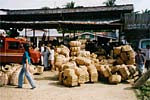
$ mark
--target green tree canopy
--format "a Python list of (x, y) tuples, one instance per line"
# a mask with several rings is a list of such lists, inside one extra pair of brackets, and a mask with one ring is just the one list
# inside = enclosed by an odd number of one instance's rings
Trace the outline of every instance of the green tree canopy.
[(115, 5), (116, 0), (108, 0), (105, 2), (102, 3), (105, 4), (107, 6), (115, 6), (116, 4)]
[(75, 2), (71, 1), (72, 2), (68, 2), (65, 6), (65, 8), (75, 8)]
[(150, 13), (150, 10), (146, 9), (141, 11), (143, 12), (141, 13)]

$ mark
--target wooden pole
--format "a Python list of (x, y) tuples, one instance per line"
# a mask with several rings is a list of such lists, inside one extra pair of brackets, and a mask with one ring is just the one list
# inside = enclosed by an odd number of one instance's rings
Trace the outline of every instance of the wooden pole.
[(150, 69), (145, 73), (134, 83), (133, 87), (136, 87), (134, 88), (139, 87), (143, 85), (144, 85), (144, 84), (150, 77)]
[(35, 43), (35, 29), (33, 29), (33, 43)]

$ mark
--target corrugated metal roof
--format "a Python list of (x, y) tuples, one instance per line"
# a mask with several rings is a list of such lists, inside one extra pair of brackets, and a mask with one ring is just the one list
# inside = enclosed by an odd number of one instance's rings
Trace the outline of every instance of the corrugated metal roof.
[(125, 5), (108, 6), (103, 6), (91, 7), (75, 8), (69, 9), (71, 8), (62, 8), (46, 9), (29, 9), (13, 10), (7, 10), (7, 13), (11, 15), (27, 14), (54, 14), (67, 13), (71, 13), (86, 12), (92, 12), (107, 11), (119, 11), (128, 10), (133, 11), (133, 4), (127, 4)]

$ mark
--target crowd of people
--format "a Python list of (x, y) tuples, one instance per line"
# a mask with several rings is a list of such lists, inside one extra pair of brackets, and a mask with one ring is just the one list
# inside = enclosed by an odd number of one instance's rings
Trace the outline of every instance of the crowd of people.
[(41, 54), (41, 65), (45, 66), (44, 67), (44, 70), (49, 70), (54, 71), (54, 46), (51, 44), (47, 44), (47, 46), (44, 45), (46, 44), (42, 44), (40, 48)]

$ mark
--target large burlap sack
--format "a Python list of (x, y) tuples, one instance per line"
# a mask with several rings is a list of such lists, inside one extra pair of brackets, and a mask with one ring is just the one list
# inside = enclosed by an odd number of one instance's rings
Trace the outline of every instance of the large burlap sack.
[(126, 61), (125, 60), (126, 65), (134, 65), (135, 63), (135, 59), (130, 59)]
[(126, 52), (130, 59), (135, 59), (135, 53), (132, 49), (131, 51), (128, 51)]
[(19, 68), (15, 71), (12, 73), (10, 80), (10, 85), (18, 85), (18, 81), (20, 70), (21, 72), (21, 67)]
[(75, 61), (71, 61), (69, 62), (68, 62), (64, 64), (63, 64), (62, 68), (63, 66), (63, 70), (67, 69), (68, 68), (72, 68), (73, 69), (77, 66)]
[(35, 65), (30, 65), (29, 71), (31, 74), (35, 74), (37, 71), (37, 69)]
[(107, 59), (107, 63), (110, 64), (115, 64), (113, 63), (117, 60), (113, 59)]
[(132, 49), (131, 51), (126, 52), (129, 58), (129, 60), (125, 61), (127, 65), (131, 65), (135, 64), (135, 53)]
[(8, 82), (8, 77), (6, 73), (5, 75), (5, 73), (0, 71), (0, 86), (2, 86), (7, 85), (9, 81)]
[(62, 48), (60, 54), (62, 54), (67, 57), (69, 57), (70, 50), (67, 49), (69, 48)]
[[(42, 74), (44, 71), (44, 67), (42, 66), (36, 66), (35, 69), (36, 73), (35, 71), (35, 74)], [(32, 72), (31, 74), (33, 74)]]
[(79, 52), (70, 52), (70, 55), (73, 56), (78, 56)]
[(121, 48), (122, 52), (133, 51), (132, 47), (129, 45), (120, 46), (123, 48)]
[(85, 65), (89, 66), (91, 64), (91, 60), (87, 58), (83, 57), (77, 57), (76, 60), (75, 60), (78, 65)]
[(84, 84), (86, 81), (85, 76), (86, 78), (86, 74), (85, 71), (81, 68), (76, 67), (75, 69), (75, 73), (78, 77), (78, 83), (80, 84)]
[(85, 82), (89, 82), (90, 80), (89, 72), (88, 71), (86, 66), (79, 66), (79, 68), (80, 68), (84, 71), (85, 75)]
[(121, 52), (121, 47), (115, 47), (113, 51), (114, 55), (119, 55)]
[(124, 64), (124, 62), (119, 56), (116, 61), (117, 64), (120, 65)]
[(76, 52), (80, 51), (80, 47), (70, 47), (71, 52)]
[[(58, 55), (56, 56), (55, 57), (55, 64), (54, 62), (55, 67), (58, 67), (56, 68), (61, 69), (62, 64), (66, 63), (67, 62), (67, 58), (63, 55)], [(61, 70), (60, 69), (60, 71), (61, 71)]]
[(99, 59), (93, 58), (91, 58), (91, 64), (95, 64), (94, 65), (99, 63)]
[(95, 58), (96, 59), (97, 58), (97, 54), (93, 53), (89, 56), (91, 56), (91, 58)]
[(106, 78), (107, 78), (112, 75), (111, 70), (109, 66), (110, 65), (101, 65), (100, 69), (100, 73)]
[[(67, 46), (61, 45), (60, 48), (63, 48), (67, 50), (69, 52), (70, 52), (69, 48)], [(61, 49), (61, 50), (62, 50), (63, 49)]]
[(10, 80), (10, 85), (18, 85), (18, 80), (20, 71), (17, 71), (13, 72), (13, 73)]
[(107, 59), (102, 59), (100, 62), (101, 65), (108, 65), (109, 64)]
[(82, 50), (81, 52), (80, 50), (78, 56), (83, 57), (90, 57), (91, 55), (90, 56), (90, 51), (86, 51)]
[(129, 57), (126, 52), (122, 52), (121, 54), (120, 52), (120, 56), (121, 60), (126, 61), (130, 60), (129, 59)]
[(82, 49), (80, 50), (85, 50), (86, 44), (81, 44), (80, 48)]
[(16, 71), (17, 70), (21, 70), (19, 69), (23, 66), (20, 64), (15, 64), (13, 63), (11, 68), (12, 72)]
[(121, 76), (116, 74), (115, 75), (111, 75), (108, 80), (109, 80), (109, 83), (113, 84), (117, 84), (121, 82)]
[(7, 64), (6, 66), (5, 64), (5, 69), (8, 70), (9, 70), (13, 67), (12, 66)]
[(98, 74), (97, 70), (95, 66), (91, 64), (92, 65), (87, 66), (87, 67), (89, 74), (90, 78), (90, 82), (97, 82), (98, 80)]
[(122, 77), (122, 80), (127, 80), (129, 77), (130, 73), (126, 65), (121, 65), (121, 68), (120, 66), (119, 71)]
[(73, 69), (68, 69), (70, 68), (64, 70), (63, 80), (63, 84), (66, 86), (78, 86), (78, 78), (76, 74), (75, 75), (75, 70)]
[(100, 63), (96, 63), (94, 64), (98, 72), (99, 71), (100, 71), (101, 64)]
[(113, 74), (119, 72), (119, 67), (120, 69), (121, 65), (115, 65), (117, 66), (113, 66), (109, 67), (111, 68), (111, 73)]
[(56, 53), (61, 53), (61, 48), (59, 47), (58, 46), (55, 50)]
[(79, 41), (70, 41), (69, 45), (72, 47), (77, 47), (81, 46), (81, 42)]
[(55, 56), (55, 62), (61, 62), (65, 63), (66, 61), (66, 57), (64, 55), (58, 54), (60, 55)]
[(136, 66), (132, 65), (126, 65), (130, 73), (130, 75), (134, 76), (133, 75), (137, 72)]
[(10, 80), (12, 75), (14, 71), (10, 69), (6, 71), (5, 74), (7, 74), (8, 78), (8, 84), (10, 84)]
[(59, 72), (58, 78), (60, 83), (62, 84), (63, 82), (64, 75), (63, 77), (64, 71), (60, 71), (62, 72)]

